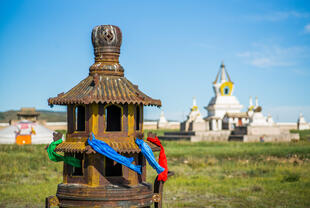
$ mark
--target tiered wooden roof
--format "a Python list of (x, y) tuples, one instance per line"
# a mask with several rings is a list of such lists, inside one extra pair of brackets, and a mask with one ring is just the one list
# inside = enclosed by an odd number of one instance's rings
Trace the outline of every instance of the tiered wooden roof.
[(99, 74), (98, 77), (93, 76), (89, 76), (83, 80), (77, 85), (66, 93), (60, 93), (57, 97), (51, 98), (47, 101), (51, 105), (86, 104), (96, 103), (129, 104), (137, 104), (150, 105), (161, 106), (161, 101), (152, 98), (148, 96), (138, 89), (138, 86), (133, 84), (128, 80), (124, 77), (116, 76), (108, 76)]

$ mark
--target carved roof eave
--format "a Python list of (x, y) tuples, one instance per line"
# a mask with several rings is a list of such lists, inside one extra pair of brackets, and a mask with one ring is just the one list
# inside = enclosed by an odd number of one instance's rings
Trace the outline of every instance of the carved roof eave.
[(99, 75), (98, 77), (90, 76), (81, 81), (81, 82), (66, 93), (61, 93), (56, 97), (48, 99), (48, 105), (59, 105), (82, 104), (103, 103), (120, 104), (142, 104), (148, 106), (154, 106), (161, 107), (161, 101), (150, 97), (145, 94), (138, 89), (138, 86), (133, 84), (128, 80), (124, 77), (118, 76), (109, 76)]
[[(134, 141), (123, 142), (119, 142), (111, 140), (105, 140), (106, 143), (116, 151), (119, 153), (137, 153), (141, 152), (140, 148), (136, 145)], [(86, 152), (86, 148), (87, 144), (86, 142), (62, 142), (62, 143), (58, 145), (55, 149), (56, 152), (79, 153), (82, 153)], [(150, 142), (146, 141), (147, 144), (149, 145), (153, 152), (160, 151), (160, 147)]]

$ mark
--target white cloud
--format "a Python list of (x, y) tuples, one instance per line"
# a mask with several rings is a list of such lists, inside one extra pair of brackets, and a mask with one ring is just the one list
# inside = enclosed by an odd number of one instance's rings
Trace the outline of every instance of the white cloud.
[(251, 52), (247, 51), (248, 52), (242, 52), (237, 54), (237, 56), (242, 57), (251, 57)]
[(310, 34), (310, 24), (307, 24), (304, 28), (305, 33), (306, 33)]
[(256, 58), (252, 60), (252, 64), (256, 66), (264, 67), (265, 66), (273, 66), (275, 64), (281, 65), (284, 63), (275, 63), (272, 59), (265, 57), (261, 57), (263, 58)]
[(275, 12), (265, 13), (266, 14), (252, 15), (248, 16), (249, 19), (257, 21), (272, 21), (270, 22), (282, 21), (291, 18), (306, 18), (310, 17), (310, 13), (294, 11), (273, 11)]
[(307, 70), (300, 68), (294, 68), (290, 70), (292, 71), (292, 72), (298, 75), (303, 76), (309, 76), (309, 70)]
[(243, 59), (247, 63), (256, 67), (264, 68), (275, 67), (281, 67), (296, 66), (296, 65), (300, 59), (307, 58), (309, 53), (309, 49), (305, 47), (298, 46), (288, 47), (286, 48), (274, 45), (253, 44), (253, 46), (251, 50), (238, 53), (237, 56)]

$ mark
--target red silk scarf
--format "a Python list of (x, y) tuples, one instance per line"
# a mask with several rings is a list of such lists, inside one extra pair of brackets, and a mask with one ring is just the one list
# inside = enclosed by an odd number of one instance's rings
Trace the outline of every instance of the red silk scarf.
[(165, 168), (165, 170), (161, 173), (158, 176), (157, 180), (160, 181), (166, 181), (168, 177), (168, 171), (167, 160), (163, 146), (162, 146), (160, 141), (157, 136), (154, 138), (149, 137), (146, 139), (150, 142), (155, 144), (160, 147), (160, 151), (159, 158), (158, 162), (161, 167)]

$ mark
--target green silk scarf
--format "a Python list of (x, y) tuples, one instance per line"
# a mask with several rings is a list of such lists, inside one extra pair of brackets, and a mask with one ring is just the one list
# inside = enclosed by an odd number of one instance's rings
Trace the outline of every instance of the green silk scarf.
[(76, 167), (80, 168), (81, 166), (81, 161), (79, 159), (72, 157), (67, 156), (63, 156), (58, 154), (54, 151), (57, 145), (63, 142), (62, 139), (60, 139), (58, 140), (53, 142), (48, 146), (47, 150), (50, 161), (51, 160), (55, 162), (64, 161), (65, 163), (70, 165)]

